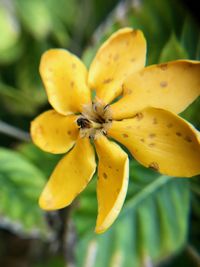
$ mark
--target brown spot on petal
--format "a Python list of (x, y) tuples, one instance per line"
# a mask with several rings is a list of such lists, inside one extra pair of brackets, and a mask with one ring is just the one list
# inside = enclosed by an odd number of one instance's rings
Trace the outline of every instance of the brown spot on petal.
[(76, 64), (74, 63), (72, 63), (72, 68), (75, 69), (76, 69)]
[(74, 81), (71, 81), (70, 84), (70, 85), (73, 89), (74, 85)]
[(102, 178), (107, 179), (107, 175), (104, 171), (103, 176), (104, 177)]
[(119, 187), (116, 191), (118, 194), (120, 191)]
[(185, 136), (184, 140), (185, 138), (185, 142), (186, 141), (190, 143), (192, 142), (192, 138), (189, 136)]
[(131, 62), (135, 62), (136, 59), (135, 58), (131, 58), (130, 60)]
[(183, 135), (179, 132), (176, 132), (176, 135), (180, 137), (181, 136)]
[(129, 130), (133, 128), (130, 126), (126, 126), (126, 130), (127, 129)]
[(157, 144), (154, 143), (151, 143), (150, 142), (149, 147), (153, 147)]
[(167, 124), (168, 129), (169, 128), (172, 128), (174, 126), (172, 125), (174, 124), (171, 123)]
[(153, 124), (157, 124), (158, 123), (157, 118), (153, 118)]
[(157, 135), (154, 133), (150, 133), (149, 136), (149, 138), (153, 138)]
[(136, 36), (138, 33), (138, 31), (134, 29), (132, 31), (132, 36), (135, 37), (136, 37)]
[(157, 162), (152, 162), (149, 164), (149, 168), (154, 169), (152, 170), (158, 171), (159, 170), (159, 166)]
[(130, 42), (128, 41), (125, 42), (126, 46), (129, 46)]
[(168, 64), (166, 63), (161, 64), (157, 65), (160, 69), (164, 71), (167, 70), (168, 66)]
[(165, 86), (166, 88), (168, 84), (167, 81), (161, 81), (160, 84), (160, 86), (164, 88)]
[(116, 171), (119, 172), (119, 169), (117, 167)]
[(108, 168), (111, 169), (113, 168), (109, 165)]
[(37, 135), (42, 135), (44, 133), (44, 129), (43, 129), (42, 125), (39, 124), (35, 129), (34, 133)]
[(143, 119), (144, 116), (143, 113), (140, 112), (138, 113), (134, 116), (137, 120), (139, 120)]
[(132, 90), (130, 89), (126, 89), (126, 94), (130, 94), (128, 95), (132, 94)]
[(144, 143), (145, 142), (144, 138), (141, 138), (140, 141)]
[(71, 131), (69, 129), (67, 132), (68, 135), (71, 135)]
[(117, 61), (119, 58), (119, 54), (116, 54), (113, 58), (114, 61)]
[(112, 82), (114, 80), (111, 78), (107, 78), (109, 79), (106, 79), (102, 82), (105, 84)]
[(128, 138), (129, 137), (128, 134), (124, 133), (121, 135), (125, 138)]

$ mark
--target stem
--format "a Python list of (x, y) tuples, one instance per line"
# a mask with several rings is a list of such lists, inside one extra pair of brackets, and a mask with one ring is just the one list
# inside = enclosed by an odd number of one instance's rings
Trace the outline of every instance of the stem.
[(8, 124), (0, 120), (0, 133), (2, 133), (6, 135), (10, 136), (22, 141), (29, 142), (31, 141), (29, 133), (22, 131), (22, 130)]

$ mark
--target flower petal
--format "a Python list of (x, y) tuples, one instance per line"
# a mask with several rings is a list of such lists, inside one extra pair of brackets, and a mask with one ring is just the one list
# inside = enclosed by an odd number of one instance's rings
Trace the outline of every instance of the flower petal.
[(150, 106), (158, 108), (162, 108), (176, 113), (180, 113), (200, 95), (200, 62), (195, 61), (179, 60), (180, 61), (175, 61), (164, 64), (154, 65), (145, 68), (139, 72), (132, 75), (127, 79), (123, 85), (124, 91), (124, 95), (118, 102), (114, 103), (111, 107), (114, 119), (121, 119), (133, 116), (137, 111)]
[(74, 199), (86, 186), (91, 179), (96, 169), (95, 156), (93, 148), (88, 138), (79, 138), (74, 148), (64, 157), (60, 161), (57, 165), (52, 174), (45, 188), (40, 197), (39, 203), (41, 207), (46, 210), (53, 210), (62, 208), (70, 204)]
[(66, 116), (61, 115), (54, 110), (50, 110), (43, 113), (33, 120), (31, 124), (31, 135), (34, 143), (38, 146), (43, 150), (49, 152), (57, 154), (67, 152), (74, 144), (78, 136), (79, 130), (78, 132), (78, 127), (76, 123), (76, 116), (72, 115)]
[(90, 87), (96, 90), (97, 97), (107, 104), (113, 100), (117, 96), (122, 92), (121, 86), (125, 78), (132, 73), (139, 70), (143, 68), (145, 64), (146, 54), (146, 42), (142, 32), (138, 30), (134, 30), (130, 28), (125, 28), (120, 30), (115, 33), (102, 45), (92, 63), (89, 70), (89, 83)]
[(111, 127), (108, 131), (108, 134), (127, 147), (135, 158), (143, 165), (157, 170), (161, 173), (172, 176), (189, 177), (196, 175), (200, 173), (200, 144), (198, 138), (198, 133), (191, 125), (181, 118), (170, 112), (165, 110), (153, 108), (148, 108), (137, 114), (134, 118), (118, 121), (113, 121)]
[(129, 169), (129, 162), (127, 154), (116, 144), (114, 142), (110, 142), (106, 137), (102, 136), (95, 140), (95, 144), (99, 160), (98, 171), (98, 182), (97, 186), (98, 206), (98, 214), (95, 232), (100, 233), (105, 231), (114, 221), (117, 217), (121, 209), (125, 199), (128, 185)]
[(90, 102), (90, 91), (87, 86), (86, 79), (87, 81), (87, 71), (84, 65), (77, 57), (66, 50), (62, 49), (51, 49), (44, 53), (41, 59), (40, 68), (40, 73), (45, 86), (49, 101), (56, 111), (64, 115), (70, 114), (74, 112), (82, 112), (82, 105)]

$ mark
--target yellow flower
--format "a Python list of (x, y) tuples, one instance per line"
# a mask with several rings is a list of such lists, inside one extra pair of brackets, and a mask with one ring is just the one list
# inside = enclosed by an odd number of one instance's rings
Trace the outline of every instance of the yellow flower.
[[(112, 138), (126, 146), (136, 160), (146, 167), (153, 168), (161, 173), (173, 176), (190, 177), (200, 173), (200, 154), (199, 133), (187, 122), (176, 115), (182, 111), (200, 95), (200, 62), (185, 60), (173, 61), (168, 63), (144, 67), (146, 55), (146, 41), (141, 31), (125, 28), (116, 32), (101, 46), (88, 71), (84, 65), (76, 56), (65, 50), (59, 49), (51, 49), (42, 56), (40, 67), (40, 72), (50, 103), (54, 109), (44, 112), (31, 123), (31, 133), (34, 143), (45, 151), (53, 153), (67, 153), (57, 165), (41, 195), (39, 202), (42, 209), (51, 210), (62, 208), (70, 204), (74, 199), (86, 186), (91, 179), (96, 170), (95, 155), (92, 143), (95, 147), (99, 161), (98, 168), (97, 196), (98, 200), (98, 215), (95, 229), (97, 233), (104, 232), (114, 221), (118, 215), (123, 204), (127, 191), (129, 172), (129, 166), (128, 156), (119, 145), (107, 138)], [(92, 102), (90, 89), (94, 89), (96, 93), (94, 102)]]

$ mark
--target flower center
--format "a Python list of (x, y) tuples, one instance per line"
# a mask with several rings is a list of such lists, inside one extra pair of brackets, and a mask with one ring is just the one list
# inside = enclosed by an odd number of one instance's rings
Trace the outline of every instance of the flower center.
[(79, 127), (80, 131), (80, 136), (83, 137), (96, 138), (100, 135), (104, 134), (105, 136), (107, 133), (107, 131), (110, 126), (112, 122), (112, 118), (110, 110), (109, 105), (103, 105), (100, 101), (87, 105), (84, 106), (82, 114), (79, 116), (76, 122)]

